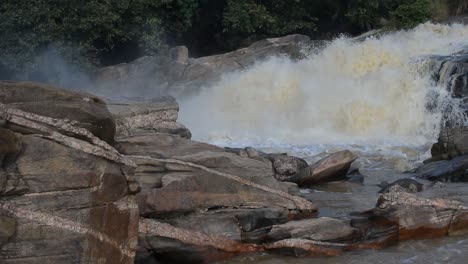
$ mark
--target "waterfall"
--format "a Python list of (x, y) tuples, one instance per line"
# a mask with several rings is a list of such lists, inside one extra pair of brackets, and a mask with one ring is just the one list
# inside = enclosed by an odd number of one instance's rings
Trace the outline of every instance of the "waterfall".
[(222, 76), (221, 81), (210, 87), (204, 87), (199, 94), (181, 102), (180, 120), (190, 128), (195, 139), (225, 145), (252, 145), (266, 146), (283, 145), (300, 146), (311, 145), (412, 146), (428, 144), (437, 140), (444, 109), (451, 109), (451, 115), (460, 115), (458, 107), (447, 107), (453, 100), (447, 89), (433, 79), (433, 66), (426, 58), (433, 55), (449, 55), (462, 49), (468, 42), (468, 25), (444, 25), (425, 23), (411, 30), (394, 32), (358, 41), (342, 36), (331, 42), (320, 52), (299, 61), (292, 61), (286, 58), (274, 57), (257, 63), (245, 70), (226, 73)]

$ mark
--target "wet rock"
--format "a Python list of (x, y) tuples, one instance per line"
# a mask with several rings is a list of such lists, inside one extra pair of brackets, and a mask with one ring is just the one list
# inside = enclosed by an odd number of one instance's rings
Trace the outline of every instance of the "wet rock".
[(305, 177), (293, 179), (294, 182), (298, 183), (299, 186), (305, 186), (325, 182), (343, 179), (345, 178), (349, 169), (351, 165), (358, 157), (353, 153), (351, 151), (345, 150), (330, 155), (310, 166), (311, 173)]
[(466, 171), (468, 168), (468, 155), (456, 157), (451, 160), (445, 160), (434, 162), (428, 163), (421, 166), (415, 171), (417, 177), (433, 181), (452, 182), (463, 182), (468, 181), (468, 175)]
[(446, 159), (450, 159), (462, 155), (468, 154), (467, 135), (468, 127), (462, 125), (460, 120), (454, 120), (451, 114), (452, 107), (459, 108), (467, 114), (468, 112), (467, 102), (468, 98), (468, 49), (466, 48), (459, 52), (450, 56), (433, 56), (427, 60), (433, 71), (433, 78), (440, 86), (445, 87), (450, 93), (452, 97), (459, 99), (459, 105), (452, 106), (448, 109), (443, 109), (444, 113), (443, 120), (443, 127), (440, 133), (438, 141), (431, 149), (432, 157), (431, 161)]
[[(103, 101), (96, 96), (84, 93), (75, 92), (44, 84), (29, 82), (0, 81), (0, 103), (6, 104), (10, 107), (43, 116), (76, 121), (78, 125), (88, 130), (101, 139), (109, 143), (113, 143), (115, 132), (115, 124), (111, 115)], [(8, 123), (6, 127), (19, 132), (32, 133), (38, 133), (34, 128), (19, 126), (13, 123)]]
[(117, 128), (116, 136), (120, 138), (133, 135), (139, 135), (151, 133), (165, 133), (178, 135), (184, 138), (191, 139), (191, 132), (183, 125), (177, 122), (179, 107), (174, 98), (170, 97), (161, 97), (144, 102), (109, 103), (108, 107), (115, 120)]
[(458, 156), (468, 154), (468, 128), (444, 128), (440, 133), (439, 137), (438, 142), (434, 144), (431, 150), (432, 157), (431, 161), (450, 159)]
[(392, 191), (392, 189), (396, 186), (400, 187), (401, 188), (405, 191), (410, 193), (414, 193), (421, 192), (423, 189), (424, 185), (415, 180), (411, 179), (400, 179), (390, 183), (384, 181), (378, 186), (382, 188), (379, 192), (380, 193), (386, 193)]

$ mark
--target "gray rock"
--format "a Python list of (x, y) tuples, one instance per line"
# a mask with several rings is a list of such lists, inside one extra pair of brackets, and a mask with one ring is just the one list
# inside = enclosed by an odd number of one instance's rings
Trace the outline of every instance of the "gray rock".
[(468, 174), (466, 171), (468, 168), (468, 154), (463, 156), (456, 157), (451, 160), (444, 160), (425, 164), (419, 167), (415, 172), (417, 177), (433, 181), (452, 182), (463, 182), (468, 181)]

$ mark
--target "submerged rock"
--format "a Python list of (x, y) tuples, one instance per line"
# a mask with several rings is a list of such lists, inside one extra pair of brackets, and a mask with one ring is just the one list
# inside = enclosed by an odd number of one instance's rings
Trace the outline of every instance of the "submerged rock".
[(311, 173), (301, 178), (298, 177), (291, 180), (296, 183), (300, 186), (304, 186), (331, 181), (338, 180), (346, 178), (347, 173), (350, 168), (351, 164), (358, 158), (353, 152), (347, 150), (334, 153), (322, 159), (314, 164), (310, 166)]

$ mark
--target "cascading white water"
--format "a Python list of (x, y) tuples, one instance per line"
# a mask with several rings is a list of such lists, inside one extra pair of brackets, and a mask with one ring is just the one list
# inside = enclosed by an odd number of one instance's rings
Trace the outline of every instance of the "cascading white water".
[(393, 146), (416, 146), (432, 142), (437, 138), (441, 116), (440, 111), (428, 111), (427, 106), (430, 91), (435, 91), (439, 94), (436, 105), (441, 106), (450, 100), (444, 89), (436, 86), (431, 80), (429, 70), (419, 58), (426, 55), (448, 55), (468, 44), (468, 26), (458, 25), (436, 25), (427, 23), (412, 30), (392, 33), (377, 38), (373, 37), (357, 42), (343, 37), (335, 40), (319, 53), (297, 62), (284, 58), (272, 58), (239, 72), (226, 73), (220, 82), (211, 87), (205, 87), (200, 94), (181, 102), (180, 120), (192, 130), (195, 139), (225, 145), (243, 146), (248, 145), (266, 146), (271, 145), (314, 146), (324, 144), (328, 145)]

